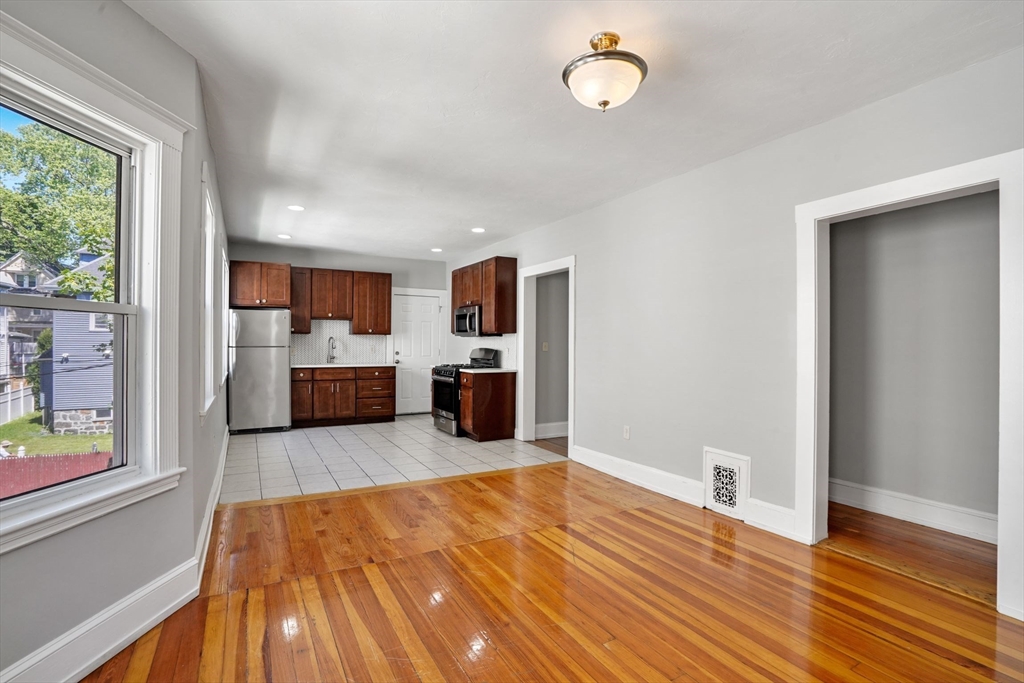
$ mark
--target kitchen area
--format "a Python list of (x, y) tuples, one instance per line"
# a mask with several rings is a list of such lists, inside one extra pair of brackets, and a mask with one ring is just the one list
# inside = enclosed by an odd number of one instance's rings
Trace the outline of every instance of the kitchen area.
[[(515, 358), (516, 307), (516, 258), (494, 257), (453, 271), (447, 291), (412, 290), (392, 287), (396, 273), (345, 270), (266, 261), (230, 261), (229, 405), (229, 442), (220, 503), (236, 503), (350, 490), (509, 469), (560, 461), (565, 458), (536, 445), (515, 440), (516, 381)], [(411, 325), (407, 316), (410, 301), (436, 306), (435, 319)], [(422, 353), (402, 353), (412, 334)]]

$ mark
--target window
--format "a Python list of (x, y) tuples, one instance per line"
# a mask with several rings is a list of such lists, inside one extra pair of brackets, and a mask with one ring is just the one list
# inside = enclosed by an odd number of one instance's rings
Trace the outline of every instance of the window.
[(100, 420), (108, 420), (112, 418), (113, 414), (112, 408), (105, 409), (97, 409), (93, 411), (93, 415), (95, 419)]
[(108, 332), (112, 329), (113, 321), (111, 314), (103, 313), (91, 313), (90, 315), (89, 332), (99, 332), (103, 333)]
[[(125, 186), (125, 168), (131, 166), (131, 150), (88, 135), (49, 112), (37, 111), (7, 100), (0, 104), (0, 192), (8, 237), (1, 246), (0, 262), (20, 253), (26, 262), (61, 273), (54, 280), (24, 296), (38, 302), (32, 307), (0, 306), (0, 326), (23, 339), (36, 339), (30, 348), (23, 349), (23, 362), (11, 379), (31, 388), (38, 409), (0, 426), (8, 452), (25, 452), (26, 458), (0, 460), (0, 501), (125, 466), (130, 461), (124, 431), (126, 378), (125, 333), (128, 322), (137, 313), (124, 273), (131, 231), (123, 228), (124, 211), (131, 188)], [(18, 273), (15, 281), (22, 288), (36, 288), (36, 274)], [(98, 421), (94, 405), (111, 405), (106, 418)]]
[[(229, 263), (226, 246), (222, 246), (221, 253), (221, 364), (219, 376), (222, 383), (226, 380), (229, 369), (230, 318), (229, 289)], [(226, 241), (226, 239), (222, 237), (222, 241)]]
[(216, 286), (215, 256), (219, 250), (217, 225), (207, 172), (207, 164), (203, 162), (202, 199), (203, 208), (202, 221), (202, 238), (201, 243), (203, 291), (203, 313), (200, 327), (203, 398), (201, 415), (205, 415), (216, 397), (218, 386), (215, 366), (218, 361), (218, 355), (215, 351), (216, 311), (218, 292)]
[[(14, 245), (21, 251), (19, 273), (38, 274), (35, 290), (14, 288), (0, 293), (0, 330), (14, 322), (35, 327), (19, 338), (3, 373), (37, 386), (44, 410), (34, 416), (36, 429), (17, 431), (10, 421), (0, 426), (0, 439), (39, 450), (30, 457), (0, 459), (0, 483), (9, 487), (6, 467), (34, 470), (35, 478), (0, 494), (0, 555), (177, 487), (183, 469), (178, 466), (179, 384), (188, 387), (191, 378), (178, 379), (180, 243), (181, 150), (189, 124), (36, 33), (0, 17), (5, 53), (0, 65), (0, 156), (4, 254)], [(75, 172), (56, 184), (60, 166), (72, 159)], [(36, 456), (55, 458), (59, 466), (43, 471)], [(32, 194), (42, 187), (49, 195)], [(67, 154), (52, 154), (60, 146)]]

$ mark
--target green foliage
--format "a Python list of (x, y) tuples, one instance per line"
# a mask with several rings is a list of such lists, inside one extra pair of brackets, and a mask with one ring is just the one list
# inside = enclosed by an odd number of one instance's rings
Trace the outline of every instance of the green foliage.
[[(0, 130), (0, 219), (3, 229), (0, 238), (0, 258), (5, 259), (22, 249), (37, 263), (55, 265), (67, 272), (78, 265), (75, 261), (75, 251), (83, 248), (96, 255), (111, 254), (115, 243), (116, 226), (118, 161), (115, 155), (40, 123), (19, 126), (17, 135)], [(113, 259), (101, 267), (102, 281), (84, 274), (68, 278), (62, 289), (63, 294), (75, 295), (91, 291), (94, 299), (108, 301), (113, 299)]]
[(41, 385), (40, 370), (40, 363), (48, 363), (52, 365), (52, 358), (42, 361), (38, 360), (39, 356), (53, 347), (53, 337), (52, 328), (47, 328), (42, 331), (37, 339), (37, 343), (36, 360), (26, 364), (25, 372), (26, 378), (32, 387), (37, 407), (40, 403)]

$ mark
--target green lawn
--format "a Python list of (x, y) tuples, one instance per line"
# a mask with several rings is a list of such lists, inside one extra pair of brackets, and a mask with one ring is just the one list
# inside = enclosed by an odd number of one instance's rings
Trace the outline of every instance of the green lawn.
[(14, 444), (6, 449), (15, 455), (19, 446), (24, 446), (28, 455), (89, 452), (93, 450), (93, 443), (97, 444), (99, 451), (110, 451), (113, 447), (113, 434), (64, 436), (51, 434), (42, 425), (41, 412), (34, 412), (8, 423), (0, 425), (0, 441), (8, 440)]

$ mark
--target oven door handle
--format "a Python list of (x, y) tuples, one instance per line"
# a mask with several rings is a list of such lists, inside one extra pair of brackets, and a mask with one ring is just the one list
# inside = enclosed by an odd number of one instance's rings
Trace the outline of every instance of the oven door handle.
[(450, 378), (439, 376), (432, 376), (433, 381), (443, 382), (445, 383), (454, 384), (455, 382), (454, 378)]

